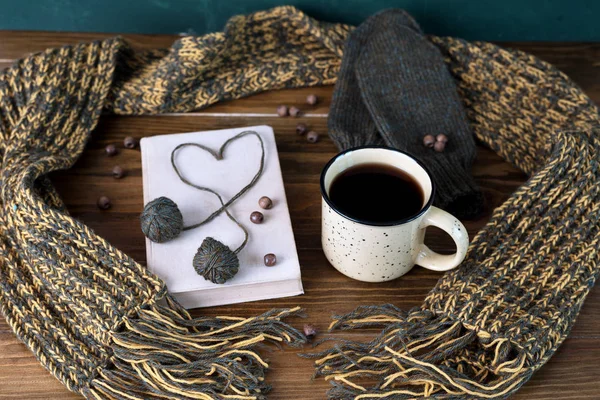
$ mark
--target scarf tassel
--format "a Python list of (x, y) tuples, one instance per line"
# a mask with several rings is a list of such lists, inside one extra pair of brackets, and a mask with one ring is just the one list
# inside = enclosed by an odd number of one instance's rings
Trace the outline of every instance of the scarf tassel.
[(534, 370), (529, 367), (526, 354), (506, 338), (496, 337), (450, 317), (437, 315), (428, 310), (416, 309), (406, 313), (392, 305), (360, 307), (346, 315), (334, 317), (330, 330), (346, 330), (360, 328), (383, 328), (382, 333), (371, 342), (365, 343), (343, 340), (324, 352), (302, 355), (315, 360), (316, 376), (324, 376), (333, 386), (328, 393), (330, 399), (410, 399), (424, 397), (435, 399), (494, 398), (505, 398), (515, 391), (530, 378)]
[(268, 364), (257, 352), (257, 347), (266, 344), (300, 346), (306, 343), (306, 338), (302, 333), (283, 322), (283, 318), (300, 315), (302, 311), (299, 307), (288, 309), (275, 309), (256, 317), (245, 318), (235, 317), (206, 317), (194, 319), (171, 296), (166, 295), (162, 305), (157, 303), (138, 311), (136, 317), (124, 319), (120, 330), (112, 335), (112, 346), (113, 356), (110, 363), (99, 370), (84, 391), (85, 398), (131, 400), (155, 398), (210, 400), (209, 399), (263, 400), (270, 388), (264, 378)]

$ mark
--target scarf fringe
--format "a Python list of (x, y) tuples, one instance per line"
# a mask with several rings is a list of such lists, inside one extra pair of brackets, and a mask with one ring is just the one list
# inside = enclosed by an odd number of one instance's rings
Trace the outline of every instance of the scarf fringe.
[(341, 341), (328, 350), (318, 353), (303, 355), (304, 357), (315, 358), (316, 376), (323, 376), (334, 385), (328, 392), (329, 399), (408, 399), (423, 397), (438, 399), (490, 398), (506, 398), (528, 380), (533, 372), (525, 353), (507, 338), (497, 337), (445, 315), (437, 315), (427, 310), (416, 309), (407, 313), (392, 305), (377, 306), (361, 306), (349, 314), (334, 317), (330, 330), (345, 330), (361, 328), (383, 328), (383, 332), (371, 342), (365, 343), (349, 341)]
[(256, 351), (257, 346), (267, 344), (300, 346), (306, 343), (306, 336), (281, 320), (286, 317), (301, 315), (302, 311), (299, 307), (288, 309), (275, 309), (256, 317), (245, 318), (220, 316), (194, 319), (168, 294), (165, 298), (166, 305), (156, 304), (138, 311), (136, 316), (125, 320), (118, 331), (112, 335), (112, 346), (113, 356), (110, 364), (100, 369), (84, 391), (85, 398), (94, 399), (125, 399), (130, 400), (158, 398), (179, 399), (227, 399), (246, 400), (263, 399), (270, 388), (265, 382), (265, 374), (268, 364)]

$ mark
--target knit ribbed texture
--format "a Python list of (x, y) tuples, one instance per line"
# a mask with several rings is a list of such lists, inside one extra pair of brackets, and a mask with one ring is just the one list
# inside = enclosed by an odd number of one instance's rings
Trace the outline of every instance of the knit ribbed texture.
[[(388, 10), (370, 17), (350, 35), (343, 61), (340, 76), (336, 84), (336, 91), (330, 113), (330, 134), (341, 148), (380, 142), (373, 136), (380, 136), (385, 145), (405, 151), (422, 161), (430, 171), (436, 186), (435, 204), (460, 217), (474, 217), (481, 211), (483, 198), (472, 177), (470, 171), (476, 152), (474, 140), (455, 83), (444, 62), (441, 53), (424, 35), (413, 18), (402, 10)], [(445, 134), (450, 140), (441, 154), (423, 145), (425, 135)]]
[[(92, 399), (213, 398), (262, 399), (268, 389), (264, 374), (267, 364), (256, 351), (256, 344), (270, 342), (301, 344), (305, 338), (280, 320), (298, 310), (273, 310), (257, 318), (192, 318), (168, 296), (163, 282), (68, 214), (46, 176), (49, 172), (73, 166), (103, 109), (123, 114), (183, 111), (268, 89), (333, 83), (340, 65), (341, 45), (349, 32), (345, 26), (319, 23), (292, 8), (284, 7), (233, 19), (223, 33), (179, 40), (170, 51), (135, 53), (119, 38), (51, 50), (24, 59), (0, 75), (0, 149), (2, 182), (0, 196), (0, 307), (14, 333), (26, 344), (46, 368), (72, 390)], [(518, 389), (550, 358), (568, 334), (585, 299), (597, 279), (600, 211), (598, 109), (567, 76), (532, 56), (488, 44), (433, 37), (456, 82), (472, 128), (479, 140), (532, 177), (497, 209), (484, 229), (475, 237), (463, 265), (443, 276), (421, 307), (406, 313), (392, 306), (364, 307), (334, 320), (332, 328), (380, 327), (382, 333), (370, 343), (341, 342), (316, 362), (317, 372), (333, 382), (330, 398), (505, 398)]]

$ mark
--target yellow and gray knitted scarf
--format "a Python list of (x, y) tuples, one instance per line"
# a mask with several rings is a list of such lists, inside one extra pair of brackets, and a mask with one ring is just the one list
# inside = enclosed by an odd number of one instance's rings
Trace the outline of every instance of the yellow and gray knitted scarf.
[[(82, 151), (102, 112), (141, 114), (187, 111), (266, 90), (335, 83), (348, 26), (317, 22), (291, 7), (281, 7), (230, 20), (224, 33), (182, 38), (168, 50), (136, 52), (119, 38), (49, 50), (23, 59), (0, 74), (0, 290), (0, 307), (11, 328), (46, 368), (70, 389), (92, 399), (246, 399), (263, 398), (268, 388), (263, 375), (267, 366), (255, 349), (263, 342), (302, 344), (305, 338), (281, 319), (300, 310), (275, 310), (254, 318), (192, 318), (167, 295), (165, 283), (69, 215), (47, 177), (50, 172), (71, 167)], [(497, 209), (488, 225), (475, 237), (464, 265), (442, 277), (420, 308), (406, 313), (392, 306), (364, 307), (335, 319), (331, 328), (381, 327), (382, 333), (370, 343), (341, 343), (317, 357), (317, 372), (333, 382), (330, 398), (504, 398), (514, 392), (544, 364), (564, 340), (598, 274), (598, 254), (600, 191), (598, 184), (599, 111), (587, 96), (560, 71), (528, 54), (485, 43), (470, 43), (459, 39), (431, 37), (443, 54), (456, 82), (478, 139), (530, 175), (530, 180)]]

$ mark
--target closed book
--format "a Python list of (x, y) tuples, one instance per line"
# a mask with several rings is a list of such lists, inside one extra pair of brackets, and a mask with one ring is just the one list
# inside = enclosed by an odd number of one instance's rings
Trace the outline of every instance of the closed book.
[[(212, 237), (234, 250), (243, 242), (244, 233), (224, 212), (211, 221), (197, 228), (183, 231), (178, 237), (165, 243), (155, 243), (146, 238), (147, 264), (149, 269), (166, 282), (169, 291), (185, 308), (206, 307), (298, 295), (303, 293), (300, 268), (273, 130), (269, 125), (145, 137), (141, 142), (144, 203), (164, 195), (178, 204), (186, 227), (202, 221), (221, 206), (216, 196), (185, 184), (177, 175), (171, 162), (171, 152), (181, 143), (197, 143), (217, 151), (230, 138), (244, 131), (255, 131), (264, 141), (265, 159), (263, 173), (255, 184), (229, 207), (229, 211), (249, 232), (248, 244), (238, 253), (240, 267), (238, 273), (224, 284), (215, 284), (198, 274), (191, 263), (205, 237)], [(209, 188), (219, 193), (226, 203), (251, 181), (260, 166), (261, 146), (257, 136), (246, 135), (229, 143), (223, 151), (223, 159), (219, 160), (205, 150), (189, 145), (176, 151), (174, 160), (182, 176), (193, 184)], [(258, 201), (264, 195), (272, 199), (273, 207), (266, 210), (259, 207)], [(264, 221), (258, 225), (249, 220), (253, 210), (264, 213)], [(275, 266), (264, 266), (264, 255), (272, 252), (278, 258)]]

